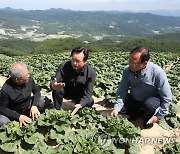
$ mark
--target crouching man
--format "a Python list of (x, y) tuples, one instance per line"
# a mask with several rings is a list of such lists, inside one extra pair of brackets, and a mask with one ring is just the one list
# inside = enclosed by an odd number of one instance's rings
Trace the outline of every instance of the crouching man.
[(121, 81), (119, 84), (114, 109), (111, 113), (112, 116), (116, 116), (120, 112), (123, 107), (126, 109), (126, 113), (130, 115), (129, 121), (133, 121), (140, 117), (144, 118), (144, 128), (150, 128), (154, 125), (152, 124), (157, 122), (161, 119), (168, 114), (169, 106), (172, 101), (172, 95), (171, 90), (166, 74), (162, 68), (155, 64), (150, 61), (150, 54), (147, 48), (140, 46), (136, 46), (130, 53), (129, 61), (129, 65), (124, 69)]
[(53, 80), (52, 81), (50, 86), (53, 91), (52, 92), (53, 99), (55, 107), (57, 110), (61, 109), (63, 98), (69, 99), (73, 100), (76, 104), (73, 111), (72, 110), (72, 115), (74, 115), (77, 111), (83, 107), (91, 107), (94, 103), (94, 101), (92, 97), (94, 84), (95, 82), (96, 77), (96, 73), (94, 69), (88, 64), (87, 65), (88, 55), (88, 50), (83, 47), (76, 47), (78, 48), (74, 48), (71, 52), (71, 60), (61, 63), (56, 73), (55, 79)]
[(10, 78), (7, 79), (2, 88), (0, 96), (0, 126), (4, 124), (6, 124), (13, 120), (19, 121), (20, 125), (20, 126), (25, 125), (31, 123), (31, 119), (37, 119), (40, 115), (45, 109), (47, 107), (52, 107), (51, 101), (46, 97), (42, 96), (41, 97), (40, 91), (38, 87), (35, 83), (33, 79), (29, 74), (26, 64), (22, 62), (15, 62), (10, 66), (9, 71)]

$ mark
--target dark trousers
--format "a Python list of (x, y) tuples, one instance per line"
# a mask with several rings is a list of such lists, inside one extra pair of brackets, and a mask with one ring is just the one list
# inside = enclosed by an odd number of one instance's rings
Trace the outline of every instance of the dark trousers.
[[(55, 108), (58, 110), (60, 110), (62, 106), (62, 104), (63, 98), (68, 99), (70, 99), (74, 101), (75, 103), (76, 104), (80, 102), (81, 98), (75, 97), (73, 97), (67, 93), (64, 89), (63, 87), (62, 89), (58, 90), (53, 90), (52, 93), (53, 100)], [(88, 107), (92, 107), (94, 103), (94, 102), (93, 98), (90, 102), (86, 102), (88, 103), (84, 106)]]
[(133, 117), (135, 116), (137, 117), (140, 112), (143, 112), (143, 118), (144, 120), (148, 120), (152, 115), (153, 117), (153, 115), (155, 111), (160, 105), (161, 100), (159, 96), (159, 95), (147, 98), (144, 102), (138, 101), (133, 98), (130, 94), (128, 94), (125, 100), (124, 106), (125, 106), (127, 114), (128, 114)]
[[(43, 113), (46, 108), (52, 108), (53, 106), (53, 105), (50, 99), (49, 99), (45, 96), (41, 96), (41, 97), (38, 102), (37, 106), (39, 111), (41, 112), (39, 113)], [(1, 126), (10, 122), (11, 121), (15, 120), (10, 118), (9, 118), (1, 114), (0, 115), (0, 126)], [(26, 111), (19, 113), (25, 115), (29, 117), (30, 113), (30, 109), (32, 105), (31, 102), (29, 107)], [(32, 97), (31, 100), (32, 103), (34, 97)]]

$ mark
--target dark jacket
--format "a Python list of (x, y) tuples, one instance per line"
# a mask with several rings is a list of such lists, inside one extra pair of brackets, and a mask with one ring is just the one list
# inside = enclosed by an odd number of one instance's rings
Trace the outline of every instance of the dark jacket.
[[(13, 82), (12, 78), (7, 79), (2, 88), (0, 96), (0, 113), (3, 115), (7, 116), (8, 118), (18, 120), (21, 114), (23, 114), (27, 113), (28, 110), (28, 113), (32, 105), (37, 106), (38, 99), (40, 98), (40, 91), (38, 87), (35, 83), (32, 77), (30, 77), (28, 82), (22, 85), (18, 85)], [(33, 93), (34, 97), (33, 101), (31, 98), (31, 93)]]
[(71, 61), (67, 61), (67, 62), (62, 63), (59, 67), (56, 73), (56, 78), (58, 82), (62, 82), (65, 83), (65, 88), (64, 86), (65, 93), (72, 99), (80, 101), (78, 103), (84, 106), (89, 102), (92, 102), (93, 87), (95, 82), (96, 76), (95, 70), (89, 65), (87, 64), (85, 64), (80, 72), (76, 72), (73, 68), (71, 64)]

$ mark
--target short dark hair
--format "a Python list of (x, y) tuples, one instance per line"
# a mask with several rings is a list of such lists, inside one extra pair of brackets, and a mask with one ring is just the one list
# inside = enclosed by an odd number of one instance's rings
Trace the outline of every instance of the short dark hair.
[(87, 61), (88, 57), (89, 53), (88, 55), (88, 50), (85, 48), (80, 46), (75, 48), (71, 51), (71, 57), (72, 57), (74, 53), (79, 53), (83, 52), (84, 56), (83, 60), (86, 61)]
[(144, 61), (149, 61), (150, 57), (149, 51), (146, 47), (142, 46), (136, 46), (135, 48), (131, 50), (130, 54), (135, 53), (133, 52), (137, 52), (141, 53), (141, 58), (140, 56), (141, 60), (141, 63), (146, 62)]

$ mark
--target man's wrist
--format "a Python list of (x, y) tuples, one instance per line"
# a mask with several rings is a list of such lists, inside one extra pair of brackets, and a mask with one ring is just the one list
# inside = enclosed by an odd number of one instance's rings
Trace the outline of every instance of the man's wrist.
[(114, 107), (113, 111), (114, 110), (116, 110), (118, 112), (122, 109), (119, 107)]
[(53, 84), (51, 87), (52, 90), (56, 90)]
[(37, 105), (32, 105), (31, 108), (33, 107), (37, 107)]

